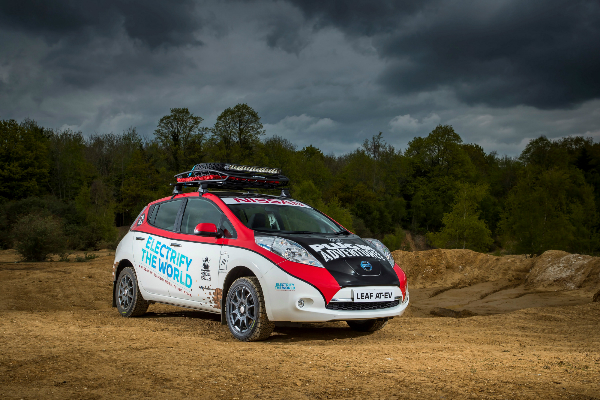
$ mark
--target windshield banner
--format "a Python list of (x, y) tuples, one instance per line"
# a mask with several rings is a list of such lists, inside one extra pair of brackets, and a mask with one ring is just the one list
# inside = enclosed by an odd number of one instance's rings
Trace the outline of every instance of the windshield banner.
[(309, 206), (300, 202), (294, 200), (290, 200), (270, 198), (254, 198), (232, 197), (228, 197), (226, 198), (220, 198), (224, 203), (229, 205), (236, 204), (260, 204), (279, 205), (294, 206), (299, 207), (310, 208)]

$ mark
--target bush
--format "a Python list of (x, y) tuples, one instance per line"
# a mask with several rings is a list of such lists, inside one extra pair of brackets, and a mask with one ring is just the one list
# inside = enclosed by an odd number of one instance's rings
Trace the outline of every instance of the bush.
[(43, 261), (47, 259), (50, 254), (60, 254), (64, 252), (66, 243), (60, 220), (56, 217), (52, 216), (45, 216), (38, 214), (29, 214), (20, 218), (16, 223), (12, 231), (16, 244), (15, 248), (21, 255), (25, 261)]
[(405, 238), (405, 233), (401, 227), (397, 226), (395, 229), (394, 233), (387, 234), (383, 236), (382, 243), (392, 252), (396, 250), (402, 249), (402, 243)]
[(78, 256), (76, 256), (76, 261), (79, 262), (83, 262), (92, 260), (98, 257), (96, 256), (98, 255), (91, 253), (92, 254), (88, 254), (86, 251), (84, 254), (84, 257)]

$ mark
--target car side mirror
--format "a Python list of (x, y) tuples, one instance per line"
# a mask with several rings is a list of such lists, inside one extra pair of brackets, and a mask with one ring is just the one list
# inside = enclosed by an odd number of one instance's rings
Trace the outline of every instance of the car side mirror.
[(196, 226), (194, 230), (194, 234), (200, 236), (212, 237), (216, 237), (217, 238), (222, 237), (222, 233), (220, 229), (218, 229), (216, 225), (213, 223), (201, 223)]

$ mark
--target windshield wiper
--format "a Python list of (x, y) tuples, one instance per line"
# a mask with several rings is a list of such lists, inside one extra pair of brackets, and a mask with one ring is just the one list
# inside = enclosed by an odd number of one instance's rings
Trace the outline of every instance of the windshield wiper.
[(311, 234), (318, 233), (320, 232), (306, 231), (287, 231), (284, 233), (295, 234)]
[(346, 230), (341, 230), (343, 231), (336, 232), (335, 235), (348, 235), (352, 234), (350, 232)]

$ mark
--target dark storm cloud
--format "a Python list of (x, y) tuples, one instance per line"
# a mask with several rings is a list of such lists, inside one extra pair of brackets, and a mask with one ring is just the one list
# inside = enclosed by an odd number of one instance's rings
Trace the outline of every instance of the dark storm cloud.
[(383, 33), (393, 33), (402, 21), (428, 7), (438, 0), (385, 0), (381, 1), (363, 0), (334, 0), (330, 1), (314, 0), (289, 0), (302, 10), (307, 17), (316, 19), (317, 27), (321, 26), (333, 25), (344, 30), (349, 35), (365, 35), (370, 36)]
[(275, 49), (275, 48), (298, 55), (300, 51), (304, 49), (309, 44), (309, 39), (301, 33), (302, 25), (298, 21), (294, 21), (287, 18), (273, 18), (268, 24), (269, 28), (269, 32), (266, 36), (266, 41), (268, 46)]
[(81, 130), (86, 135), (122, 131), (134, 125), (141, 134), (151, 137), (158, 121), (174, 107), (185, 107), (205, 119), (202, 126), (211, 126), (223, 109), (247, 102), (261, 117), (268, 135), (282, 135), (301, 147), (312, 144), (336, 155), (351, 151), (380, 130), (393, 146), (403, 148), (416, 136), (425, 136), (438, 124), (452, 124), (465, 141), (481, 144), (486, 150), (515, 155), (523, 149), (529, 139), (543, 134), (551, 138), (577, 134), (600, 137), (598, 88), (599, 2), (540, 2), (441, 0), (398, 1), (192, 0), (169, 2), (162, 0), (68, 1), (0, 0), (0, 118), (32, 118), (48, 128)]
[(539, 2), (505, 1), (492, 2), (464, 1), (445, 2), (437, 1), (420, 2), (408, 1), (373, 2), (356, 0), (322, 1), (291, 0), (318, 26), (333, 26), (344, 31), (350, 37), (365, 35), (371, 37), (380, 57), (389, 63), (377, 81), (388, 90), (397, 94), (406, 94), (450, 88), (461, 101), (470, 104), (484, 104), (497, 107), (528, 105), (543, 109), (567, 108), (600, 97), (600, 2), (559, 0)]
[(11, 28), (37, 35), (42, 35), (50, 42), (58, 41), (66, 36), (81, 40), (95, 35), (114, 36), (117, 28), (122, 27), (130, 38), (138, 40), (151, 48), (155, 48), (162, 45), (197, 45), (201, 43), (194, 37), (194, 33), (200, 26), (200, 19), (195, 10), (195, 4), (192, 0), (166, 1), (159, 0), (119, 1), (96, 1), (56, 0), (51, 1), (41, 0), (0, 1), (0, 26)]

